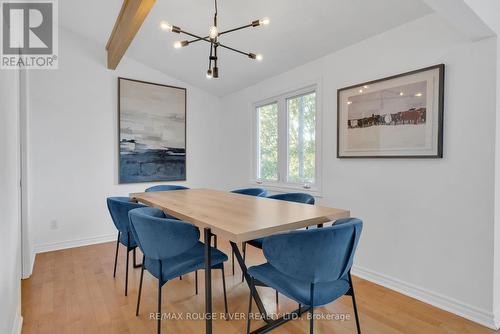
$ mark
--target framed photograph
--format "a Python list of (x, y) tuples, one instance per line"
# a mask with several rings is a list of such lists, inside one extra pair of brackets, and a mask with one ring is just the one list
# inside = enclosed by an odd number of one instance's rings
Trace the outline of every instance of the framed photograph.
[(337, 158), (443, 158), (443, 118), (444, 96), (444, 64), (430, 67), (386, 78), (339, 89), (337, 93), (338, 103), (337, 128)]
[(118, 78), (118, 111), (119, 133), (119, 183), (131, 183), (186, 180), (186, 105), (187, 93), (185, 88), (176, 87), (123, 78)]

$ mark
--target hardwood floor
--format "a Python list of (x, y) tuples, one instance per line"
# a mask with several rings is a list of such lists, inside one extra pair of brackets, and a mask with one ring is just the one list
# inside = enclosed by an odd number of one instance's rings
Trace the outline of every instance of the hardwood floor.
[[(121, 246), (116, 279), (113, 279), (114, 243), (96, 245), (46, 253), (37, 255), (33, 274), (31, 278), (22, 282), (22, 314), (24, 318), (23, 333), (49, 334), (68, 333), (74, 334), (85, 333), (156, 333), (156, 322), (150, 319), (150, 313), (156, 312), (157, 280), (145, 273), (140, 317), (135, 317), (135, 311), (140, 269), (130, 269), (128, 298), (124, 296), (124, 273), (125, 251)], [(372, 334), (427, 333), (495, 333), (493, 331), (452, 314), (358, 278), (354, 277), (354, 282), (360, 315), (362, 332)], [(199, 295), (195, 295), (194, 274), (186, 275), (182, 281), (178, 279), (167, 283), (163, 288), (163, 311), (172, 318), (162, 322), (162, 333), (204, 333), (205, 321), (192, 319), (204, 313), (203, 273), (199, 272)], [(235, 277), (231, 273), (231, 264), (228, 260), (225, 268), (228, 291), (229, 310), (237, 320), (215, 320), (213, 328), (215, 333), (245, 333), (246, 321), (242, 318), (247, 312), (249, 295), (246, 283), (241, 283), (241, 273), (238, 268)], [(336, 314), (350, 316), (350, 320), (315, 320), (315, 333), (356, 333), (351, 298), (344, 296), (332, 304), (318, 309), (317, 313), (332, 316)], [(222, 314), (224, 310), (220, 270), (213, 270), (213, 311)], [(308, 320), (293, 320), (271, 333), (308, 333)], [(263, 300), (269, 312), (276, 311), (274, 291), (262, 287)], [(247, 260), (251, 265), (263, 262), (261, 251), (248, 247)], [(288, 312), (297, 304), (281, 296), (278, 312)], [(228, 243), (219, 239), (219, 247), (230, 255)], [(259, 321), (252, 321), (252, 329), (263, 324)], [(190, 311), (192, 315), (190, 320), (185, 319)], [(181, 316), (185, 320), (175, 320)]]

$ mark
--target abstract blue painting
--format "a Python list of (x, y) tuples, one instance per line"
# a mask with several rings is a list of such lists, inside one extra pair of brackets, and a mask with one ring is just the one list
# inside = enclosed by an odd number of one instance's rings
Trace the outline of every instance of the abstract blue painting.
[(119, 183), (129, 183), (186, 180), (186, 89), (182, 88), (122, 78), (118, 78), (119, 94), (118, 102), (119, 118)]

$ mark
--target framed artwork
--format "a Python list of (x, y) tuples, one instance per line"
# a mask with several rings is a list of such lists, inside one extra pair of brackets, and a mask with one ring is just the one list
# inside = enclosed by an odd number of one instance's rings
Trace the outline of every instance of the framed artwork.
[(337, 119), (337, 158), (443, 158), (443, 119), (444, 97), (444, 64), (430, 67), (386, 78), (339, 89), (337, 93), (338, 112)]
[(187, 93), (185, 88), (164, 85), (123, 78), (118, 78), (118, 111), (119, 133), (119, 183), (130, 183), (186, 180), (186, 103)]

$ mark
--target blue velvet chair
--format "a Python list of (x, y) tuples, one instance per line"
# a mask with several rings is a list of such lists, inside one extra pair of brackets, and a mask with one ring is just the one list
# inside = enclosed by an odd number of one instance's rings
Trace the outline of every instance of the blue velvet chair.
[[(315, 201), (314, 197), (308, 194), (304, 193), (285, 193), (283, 194), (279, 194), (270, 196), (267, 198), (278, 200), (307, 204), (314, 205)], [(243, 243), (243, 259), (246, 260), (246, 247), (247, 243), (254, 247), (261, 249), (263, 244), (264, 238), (259, 238)], [(242, 281), (245, 279), (242, 277)]]
[[(157, 315), (158, 325), (158, 334), (161, 330), (161, 300), (162, 286), (174, 278), (192, 272), (204, 269), (204, 255), (205, 245), (199, 241), (200, 233), (198, 228), (186, 222), (165, 218), (163, 211), (155, 208), (141, 208), (130, 211), (129, 215), (133, 234), (137, 241), (139, 247), (143, 253), (143, 258), (137, 304), (136, 315), (139, 315), (140, 302), (144, 270), (148, 271), (151, 275), (158, 279), (158, 311)], [(228, 259), (227, 255), (215, 248), (212, 248), (212, 269), (221, 269), (223, 285), (225, 309), (226, 316), (228, 312), (224, 269), (224, 262)]]
[[(278, 200), (293, 202), (314, 205), (315, 201), (314, 197), (308, 194), (304, 193), (283, 193), (285, 194), (280, 194), (269, 196), (267, 198)], [(246, 249), (247, 243), (256, 248), (262, 249), (262, 245), (265, 238), (259, 238), (243, 243), (243, 260), (246, 261)], [(279, 302), (279, 295), (276, 289), (275, 300), (276, 298), (276, 304), (280, 303)], [(242, 273), (242, 283), (244, 280), (244, 276)]]
[[(292, 231), (287, 233), (274, 235), (266, 238), (263, 243), (263, 251), (268, 262), (261, 265), (250, 267), (247, 272), (251, 277), (250, 290), (254, 291), (256, 286), (264, 286), (271, 287), (298, 303), (300, 308), (296, 311), (299, 315), (307, 310), (302, 310), (302, 305), (307, 305), (310, 313), (310, 334), (314, 331), (313, 321), (314, 317), (314, 308), (328, 304), (345, 295), (351, 296), (354, 308), (357, 330), (360, 334), (360, 327), (353, 285), (350, 272), (355, 252), (362, 229), (362, 221), (355, 218), (336, 220), (334, 226), (317, 229)], [(249, 313), (251, 313), (252, 303), (252, 293), (250, 293)], [(250, 332), (250, 317), (248, 317), (247, 328), (247, 333)]]
[(243, 194), (246, 195), (260, 197), (266, 197), (267, 195), (267, 190), (262, 188), (245, 188), (243, 189), (239, 189), (231, 191), (233, 193)]
[(145, 192), (159, 192), (164, 191), (179, 190), (190, 189), (188, 188), (183, 186), (175, 185), (155, 185), (157, 186), (153, 186), (146, 189)]
[(126, 262), (125, 291), (125, 296), (127, 296), (128, 288), (129, 256), (130, 251), (133, 251), (133, 267), (137, 268), (141, 266), (136, 264), (136, 250), (137, 244), (135, 239), (130, 230), (130, 225), (128, 212), (133, 209), (145, 207), (146, 206), (130, 201), (129, 197), (111, 197), (107, 199), (107, 204), (112, 220), (118, 231), (118, 235), (117, 239), (114, 266), (113, 277), (115, 277), (116, 273), (118, 253), (120, 243), (127, 248)]

